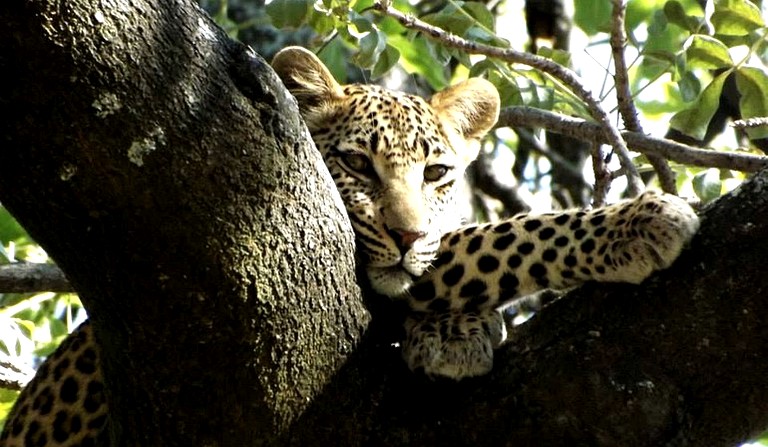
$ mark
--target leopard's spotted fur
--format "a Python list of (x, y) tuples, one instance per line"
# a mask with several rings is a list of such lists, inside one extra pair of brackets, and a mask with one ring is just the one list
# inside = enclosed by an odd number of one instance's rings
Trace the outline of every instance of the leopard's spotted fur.
[[(436, 94), (430, 101), (372, 86), (340, 86), (314, 54), (300, 48), (287, 48), (277, 55), (272, 65), (299, 102), (301, 112), (346, 205), (372, 286), (382, 294), (407, 301), (412, 311), (407, 320), (403, 354), (409, 367), (433, 375), (459, 378), (487, 373), (492, 365), (493, 349), (504, 339), (505, 329), (496, 307), (543, 288), (566, 288), (588, 280), (639, 283), (654, 271), (671, 265), (698, 227), (697, 216), (686, 203), (677, 197), (649, 192), (633, 200), (589, 211), (571, 211), (537, 216), (521, 215), (500, 223), (463, 226), (454, 206), (456, 183), (479, 150), (478, 140), (497, 122), (499, 95), (489, 83), (475, 78)], [(96, 346), (87, 324), (75, 331), (43, 365), (19, 398), (0, 439), (7, 446), (94, 446), (107, 418), (107, 406), (103, 398)]]

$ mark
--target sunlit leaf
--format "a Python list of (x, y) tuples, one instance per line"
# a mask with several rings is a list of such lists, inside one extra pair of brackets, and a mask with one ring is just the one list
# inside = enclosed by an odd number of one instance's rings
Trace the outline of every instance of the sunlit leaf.
[[(670, 0), (632, 0), (627, 2), (626, 13), (626, 23), (629, 30), (636, 29), (642, 23), (647, 23), (649, 18), (656, 12), (663, 12), (664, 7)], [(697, 0), (680, 0), (675, 2), (680, 4), (684, 13), (690, 16), (695, 14), (699, 17), (703, 17), (703, 12), (697, 3)]]
[(726, 46), (719, 40), (709, 36), (698, 34), (691, 37), (685, 53), (688, 66), (693, 68), (712, 69), (723, 68), (732, 66), (733, 62)]
[(698, 140), (702, 140), (706, 133), (708, 125), (719, 104), (719, 100), (723, 85), (728, 73), (721, 74), (714, 78), (691, 107), (678, 113), (673, 116), (670, 123), (671, 127)]
[(14, 403), (18, 396), (19, 392), (3, 388), (0, 388), (0, 427), (5, 426), (5, 419), (12, 408)]
[(400, 62), (404, 69), (410, 73), (417, 73), (425, 78), (435, 90), (441, 90), (447, 86), (448, 82), (445, 72), (445, 66), (442, 60), (436, 57), (434, 50), (434, 43), (420, 36), (411, 40), (399, 35), (389, 36), (388, 43), (397, 49), (400, 55)]
[[(737, 87), (741, 95), (740, 100), (740, 110), (742, 118), (746, 119), (756, 117), (768, 117), (768, 76), (763, 69), (752, 67), (740, 67), (736, 73), (736, 81)], [(757, 139), (768, 137), (768, 128), (763, 127), (750, 128), (746, 130), (750, 138)]]
[(759, 9), (755, 4), (748, 0), (716, 0), (714, 3), (714, 13), (712, 14), (711, 21), (715, 28), (716, 34), (735, 35), (745, 35), (758, 28), (765, 26), (764, 22)]

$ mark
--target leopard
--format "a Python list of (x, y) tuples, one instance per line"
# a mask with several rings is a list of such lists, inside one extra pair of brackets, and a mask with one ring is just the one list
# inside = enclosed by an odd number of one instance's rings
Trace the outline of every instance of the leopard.
[[(585, 210), (570, 210), (539, 214), (521, 214), (493, 223), (466, 223), (464, 213), (458, 211), (465, 171), (480, 152), (482, 140), (497, 124), (501, 101), (497, 89), (486, 79), (472, 77), (438, 92), (428, 99), (370, 84), (339, 84), (316, 54), (301, 47), (287, 47), (276, 54), (271, 65), (297, 103), (299, 111), (341, 197), (354, 233), (359, 262), (365, 272), (364, 278), (374, 293), (407, 306), (400, 347), (407, 368), (430, 378), (464, 379), (489, 374), (493, 365), (493, 352), (503, 344), (510, 330), (498, 309), (545, 289), (563, 290), (591, 281), (640, 284), (653, 273), (671, 266), (693, 237), (700, 223), (696, 213), (686, 201), (672, 194), (649, 191), (611, 205)], [(88, 321), (72, 333), (42, 365), (16, 401), (0, 438), (4, 446), (94, 446), (100, 441), (109, 417), (96, 341)]]

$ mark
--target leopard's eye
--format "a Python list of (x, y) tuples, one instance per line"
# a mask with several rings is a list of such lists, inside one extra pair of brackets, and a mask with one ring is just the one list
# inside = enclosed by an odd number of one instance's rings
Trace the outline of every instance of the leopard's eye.
[(358, 172), (366, 173), (370, 170), (371, 166), (370, 160), (365, 156), (360, 154), (353, 153), (349, 154), (344, 154), (342, 157), (343, 162), (351, 169)]
[(424, 177), (425, 181), (432, 182), (438, 181), (448, 173), (449, 168), (444, 165), (436, 164), (428, 166), (424, 169)]

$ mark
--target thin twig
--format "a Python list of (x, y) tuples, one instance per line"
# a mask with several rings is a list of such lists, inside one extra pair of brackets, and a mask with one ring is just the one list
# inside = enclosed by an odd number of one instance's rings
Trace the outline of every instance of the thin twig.
[[(651, 137), (643, 134), (632, 132), (623, 132), (622, 134), (632, 150), (645, 154), (657, 155), (669, 160), (692, 166), (709, 167), (734, 170), (744, 172), (755, 172), (768, 166), (768, 157), (745, 153), (721, 152), (697, 148), (669, 140)], [(566, 135), (573, 138), (597, 144), (605, 144), (605, 134), (599, 125), (583, 120), (529, 107), (516, 106), (502, 109), (500, 114), (498, 126), (503, 127), (540, 127), (553, 132)]]
[(751, 118), (733, 121), (730, 125), (734, 128), (741, 129), (754, 128), (759, 127), (768, 126), (768, 117), (754, 117)]
[[(618, 109), (627, 130), (643, 134), (642, 126), (630, 92), (627, 66), (624, 56), (624, 51), (627, 40), (625, 32), (625, 21), (626, 5), (625, 0), (612, 0), (613, 8), (612, 28), (610, 42), (614, 64), (614, 77)], [(648, 154), (647, 157), (657, 174), (662, 190), (672, 194), (676, 194), (676, 186), (673, 172), (665, 159), (656, 155)]]
[[(633, 196), (637, 196), (644, 187), (636, 168), (633, 164), (626, 145), (617, 128), (612, 124), (608, 115), (602, 108), (597, 100), (581, 81), (575, 72), (548, 59), (535, 55), (510, 49), (495, 47), (467, 40), (424, 22), (415, 17), (404, 14), (391, 6), (390, 0), (377, 0), (372, 7), (382, 13), (395, 19), (406, 28), (412, 29), (420, 32), (448, 47), (459, 49), (471, 54), (480, 54), (510, 63), (518, 63), (530, 66), (550, 75), (564, 83), (567, 87), (585, 103), (592, 116), (600, 125), (605, 138), (618, 154), (621, 164), (626, 168), (629, 194)], [(592, 156), (600, 158), (597, 153)]]
[(603, 156), (600, 144), (592, 143), (592, 151), (594, 155), (592, 157), (592, 166), (595, 179), (595, 183), (592, 204), (596, 207), (601, 206), (605, 204), (610, 185), (614, 178), (611, 173)]

